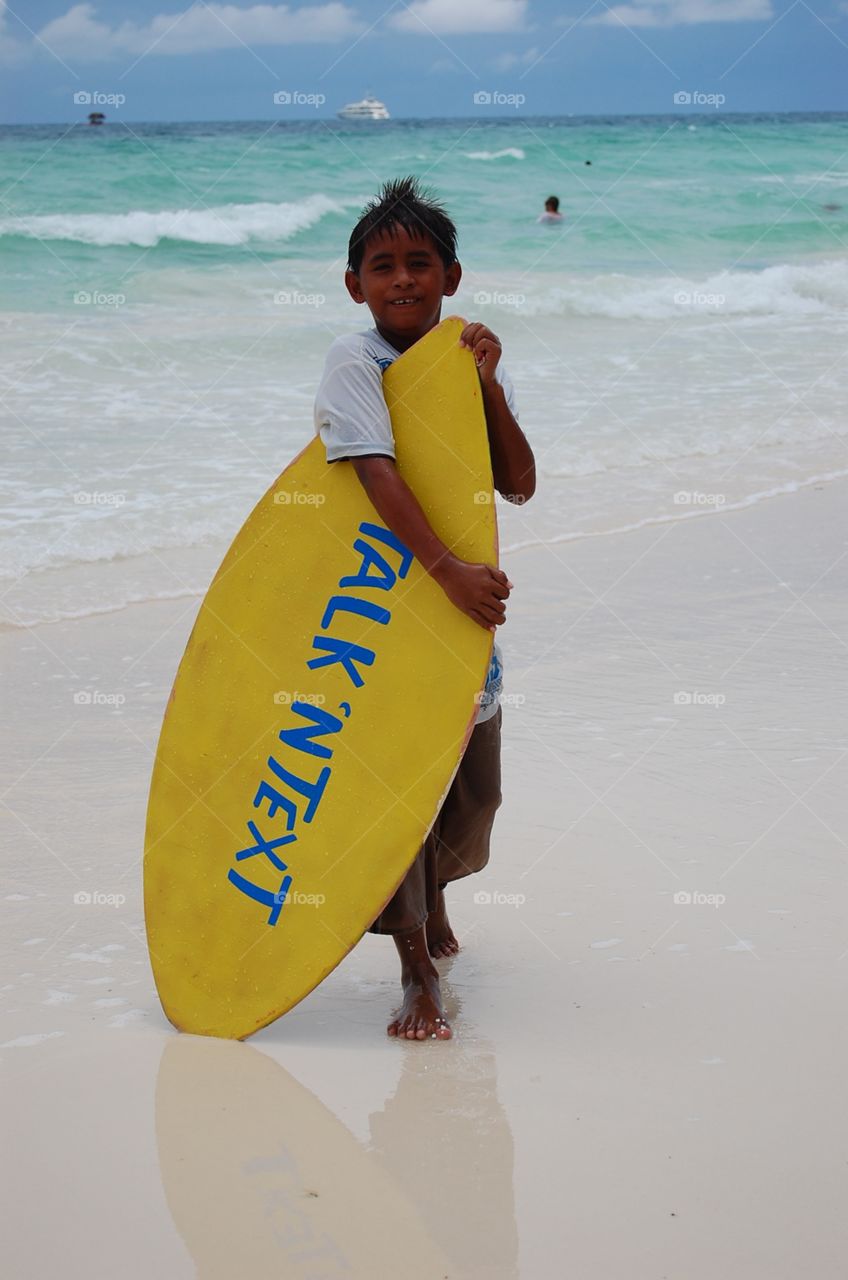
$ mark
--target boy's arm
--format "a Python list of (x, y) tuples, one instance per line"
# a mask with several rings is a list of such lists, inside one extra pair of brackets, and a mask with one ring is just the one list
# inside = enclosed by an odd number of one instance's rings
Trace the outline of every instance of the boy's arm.
[(536, 487), (534, 455), (524, 434), (509, 408), (502, 385), (496, 381), (486, 383), (480, 382), (487, 425), (494, 485), (500, 495), (512, 503), (521, 504), (532, 498)]
[(521, 504), (533, 496), (536, 484), (534, 455), (524, 434), (509, 408), (502, 385), (496, 380), (495, 373), (501, 354), (501, 343), (491, 330), (479, 322), (467, 324), (460, 337), (460, 345), (471, 348), (477, 366), (487, 425), (494, 484), (501, 496), (514, 503)]
[(489, 565), (466, 562), (455, 556), (433, 531), (421, 506), (397, 470), (393, 459), (379, 454), (351, 458), (358, 478), (382, 520), (402, 541), (455, 605), (480, 625), (491, 631), (505, 621), (505, 603), (512, 585), (501, 570)]

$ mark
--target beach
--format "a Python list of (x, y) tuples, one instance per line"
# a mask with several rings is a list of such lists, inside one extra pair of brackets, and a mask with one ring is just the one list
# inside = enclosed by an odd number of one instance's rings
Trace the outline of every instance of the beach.
[[(373, 128), (329, 119), (0, 126), (2, 309), (0, 642), (4, 674), (4, 864), (0, 1019), (7, 1265), (11, 1280), (45, 1277), (377, 1279), (400, 1272), (417, 1280), (795, 1280), (799, 1273), (834, 1280), (844, 1272), (846, 1030), (845, 732), (848, 263), (848, 114), (715, 111), (670, 116), (531, 116), (385, 121)], [(372, 324), (343, 284), (349, 236), (364, 204), (385, 180), (413, 172), (455, 220), (463, 281), (441, 309), (495, 332), (537, 466), (537, 492), (526, 506), (497, 501), (500, 561), (515, 585), (503, 629), (503, 793), (487, 869), (449, 886), (448, 911), (462, 950), (438, 963), (452, 1040), (401, 1043), (385, 1034), (401, 993), (395, 945), (369, 933), (306, 999), (244, 1043), (178, 1035), (162, 1013), (151, 971), (143, 921), (142, 858), (150, 773), (169, 692), (202, 598), (228, 547), (261, 496), (314, 435), (313, 403), (330, 343)], [(550, 193), (561, 198), (562, 224), (536, 222)]]
[(8, 1275), (25, 1280), (58, 1271), (67, 1276), (387, 1276), (539, 1280), (562, 1272), (604, 1280), (835, 1277), (843, 1270), (845, 1028), (845, 726), (842, 706), (848, 614), (845, 478), (815, 479), (814, 468), (779, 477), (770, 496), (700, 501), (689, 477), (671, 486), (691, 496), (646, 519), (623, 512), (579, 536), (542, 538), (527, 512), (514, 512), (502, 560), (515, 586), (500, 639), (505, 657), (503, 792), (488, 869), (451, 887), (448, 910), (463, 950), (438, 964), (455, 1038), (446, 1043), (399, 1043), (384, 1034), (399, 993), (396, 952), (388, 939), (368, 935), (309, 998), (244, 1044), (177, 1036), (159, 1008), (143, 936), (141, 861), (147, 788), (161, 717), (201, 596), (186, 577), (182, 595), (111, 605), (101, 582), (102, 609), (3, 629), (7, 874), (3, 895), (4, 976), (2, 1030)]

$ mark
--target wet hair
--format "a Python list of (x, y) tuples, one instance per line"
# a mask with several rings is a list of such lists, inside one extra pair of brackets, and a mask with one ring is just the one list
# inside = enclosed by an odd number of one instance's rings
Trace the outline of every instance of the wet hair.
[(359, 275), (365, 251), (370, 241), (385, 232), (393, 239), (401, 226), (413, 238), (430, 238), (445, 267), (451, 267), (456, 261), (456, 227), (449, 217), (443, 205), (433, 198), (429, 189), (423, 189), (413, 175), (386, 182), (379, 194), (364, 207), (359, 220), (351, 233), (348, 251), (348, 269)]
[(552, 195), (547, 198), (545, 202), (546, 207), (550, 205), (553, 209), (553, 211), (558, 211), (560, 202), (558, 197)]

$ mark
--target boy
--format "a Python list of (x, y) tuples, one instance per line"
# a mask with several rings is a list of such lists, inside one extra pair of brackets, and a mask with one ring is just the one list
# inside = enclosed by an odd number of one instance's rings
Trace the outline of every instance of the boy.
[[(350, 238), (345, 284), (355, 303), (366, 303), (374, 320), (373, 329), (337, 339), (330, 347), (315, 404), (315, 423), (331, 462), (348, 458), (381, 519), (407, 546), (456, 607), (491, 632), (503, 622), (511, 584), (501, 569), (461, 561), (438, 539), (416, 499), (395, 468), (393, 436), (382, 388), (383, 369), (440, 322), (442, 298), (456, 293), (463, 272), (456, 258), (456, 230), (442, 206), (427, 197), (413, 177), (390, 182), (366, 207)], [(443, 891), (447, 882), (481, 869), (488, 860), (490, 831), (500, 799), (500, 652), (496, 645), (477, 720), (458, 770), (432, 830), (400, 887), (368, 931), (393, 934), (401, 960), (402, 1004), (387, 1028), (388, 1034), (409, 1039), (451, 1038), (433, 958), (453, 955), (460, 948), (447, 919)], [(500, 366), (501, 344), (488, 327), (474, 322), (465, 326), (459, 343), (471, 349), (477, 365), (486, 417), (495, 487), (512, 502), (526, 502), (535, 490), (534, 456), (513, 414), (514, 396), (511, 383)]]

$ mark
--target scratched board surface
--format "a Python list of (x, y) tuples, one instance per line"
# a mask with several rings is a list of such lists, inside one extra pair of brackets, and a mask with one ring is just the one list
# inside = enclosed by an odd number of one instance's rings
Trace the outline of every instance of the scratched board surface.
[[(145, 916), (152, 966), (163, 1009), (176, 1027), (199, 1034), (241, 1039), (283, 1014), (305, 996), (344, 958), (391, 897), (432, 825), (471, 731), (491, 651), (491, 635), (461, 614), (378, 516), (348, 462), (328, 464), (319, 438), (298, 455), (259, 502), (233, 542), (201, 605), (166, 708), (151, 782), (144, 859)], [(471, 353), (457, 345), (463, 322), (451, 317), (389, 367), (383, 383), (395, 435), (398, 467), (444, 542), (466, 560), (497, 563), (497, 536), (488, 445), (478, 379)]]

